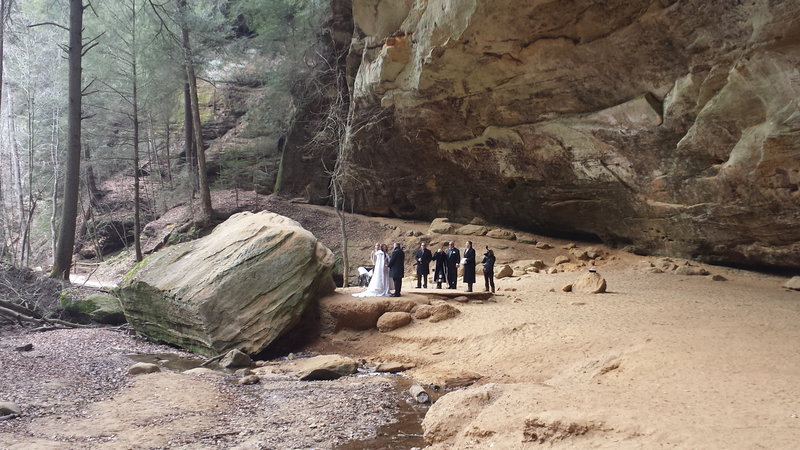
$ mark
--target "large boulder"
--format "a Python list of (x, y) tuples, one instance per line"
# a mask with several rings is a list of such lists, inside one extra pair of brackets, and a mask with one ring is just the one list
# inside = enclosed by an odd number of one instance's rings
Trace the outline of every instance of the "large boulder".
[(461, 227), (454, 231), (456, 234), (468, 236), (482, 236), (486, 235), (489, 231), (486, 226), (473, 224), (469, 224)]
[(258, 353), (295, 324), (311, 301), (333, 290), (331, 273), (334, 261), (332, 253), (310, 233), (293, 220), (268, 212), (253, 213), (246, 212), (235, 215), (215, 228), (211, 234), (203, 238), (169, 247), (147, 258), (128, 274), (125, 281), (116, 291), (129, 322), (139, 334), (207, 355), (216, 355), (237, 348), (248, 354)]
[(456, 229), (462, 226), (456, 223), (452, 223), (446, 218), (435, 218), (431, 223), (429, 227), (428, 234), (450, 234), (454, 233)]

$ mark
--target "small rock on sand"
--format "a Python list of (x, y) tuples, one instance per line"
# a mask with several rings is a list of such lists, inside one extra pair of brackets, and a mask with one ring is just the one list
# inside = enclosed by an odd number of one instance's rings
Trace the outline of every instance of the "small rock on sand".
[(145, 363), (141, 362), (133, 365), (129, 367), (128, 372), (131, 375), (149, 374), (150, 373), (160, 372), (161, 369), (158, 365), (150, 363)]
[(793, 290), (800, 290), (800, 276), (794, 276), (786, 282), (783, 286), (785, 288)]
[(222, 359), (220, 362), (220, 366), (227, 368), (235, 368), (250, 367), (252, 364), (252, 359), (246, 354), (236, 349), (229, 351)]
[(379, 331), (384, 332), (391, 331), (407, 325), (412, 322), (412, 317), (410, 313), (404, 312), (387, 312), (380, 316), (377, 322), (377, 327)]
[(603, 293), (606, 291), (607, 285), (606, 281), (599, 273), (592, 271), (585, 273), (574, 282), (572, 286), (572, 291), (578, 293), (590, 293), (588, 294)]

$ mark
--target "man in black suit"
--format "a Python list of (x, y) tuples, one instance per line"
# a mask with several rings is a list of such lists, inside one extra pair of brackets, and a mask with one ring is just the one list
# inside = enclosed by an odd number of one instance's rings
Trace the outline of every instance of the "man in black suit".
[(388, 263), (390, 277), (394, 280), (394, 291), (393, 296), (398, 297), (400, 296), (402, 284), (402, 279), (404, 275), (404, 253), (399, 243), (396, 242)]
[(466, 292), (472, 292), (472, 286), (475, 282), (476, 262), (476, 253), (472, 245), (472, 241), (466, 241), (464, 254), (463, 275), (463, 281), (468, 285)]
[(455, 246), (452, 240), (448, 245), (448, 249), (446, 252), (446, 267), (448, 286), (449, 289), (456, 289), (458, 273), (458, 267), (460, 263), (460, 251)]
[(428, 276), (430, 272), (430, 268), (429, 265), (433, 257), (431, 251), (427, 247), (427, 243), (423, 241), (420, 245), (420, 249), (416, 251), (415, 260), (417, 279), (417, 284), (416, 288), (427, 287)]

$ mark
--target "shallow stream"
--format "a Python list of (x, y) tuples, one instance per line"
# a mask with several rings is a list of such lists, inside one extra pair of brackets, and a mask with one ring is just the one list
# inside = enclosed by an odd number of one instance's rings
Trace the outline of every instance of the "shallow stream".
[[(399, 411), (395, 417), (396, 421), (381, 426), (377, 431), (375, 437), (362, 440), (354, 440), (334, 447), (339, 450), (384, 449), (404, 449), (423, 448), (425, 444), (422, 434), (422, 422), (431, 404), (423, 404), (416, 402), (409, 392), (409, 388), (414, 384), (413, 380), (405, 376), (388, 374), (382, 374), (395, 381), (395, 390)], [(166, 353), (164, 354), (149, 354), (125, 355), (133, 361), (156, 364), (167, 369), (177, 371), (184, 371), (200, 367), (204, 360), (188, 357), (177, 354)], [(433, 403), (440, 396), (441, 392), (427, 389)], [(216, 364), (210, 364), (207, 368), (225, 371)], [(377, 375), (374, 373), (362, 373), (359, 377)]]

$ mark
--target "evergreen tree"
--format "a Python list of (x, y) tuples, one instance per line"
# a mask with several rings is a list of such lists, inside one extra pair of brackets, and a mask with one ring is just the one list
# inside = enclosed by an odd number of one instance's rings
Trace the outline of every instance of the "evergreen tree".
[(68, 134), (67, 159), (61, 227), (51, 275), (56, 278), (69, 279), (75, 238), (75, 232), (78, 209), (78, 200), (80, 177), (81, 136), (82, 67), (81, 60), (84, 52), (92, 47), (85, 48), (83, 44), (83, 18), (84, 6), (81, 0), (70, 0), (69, 51), (69, 70), (68, 93), (69, 102), (68, 113)]

